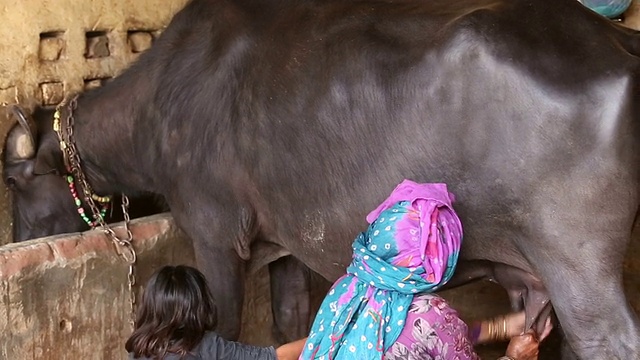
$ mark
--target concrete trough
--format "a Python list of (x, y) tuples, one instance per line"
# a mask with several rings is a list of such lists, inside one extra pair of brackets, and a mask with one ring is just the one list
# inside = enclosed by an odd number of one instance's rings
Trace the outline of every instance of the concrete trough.
[[(5, 335), (0, 338), (0, 359), (117, 359), (126, 358), (123, 341), (131, 332), (127, 281), (128, 265), (117, 252), (113, 243), (100, 230), (82, 233), (50, 237), (0, 247), (0, 292), (2, 299), (0, 306), (0, 332)], [(138, 253), (136, 293), (141, 293), (140, 288), (155, 269), (164, 264), (193, 264), (193, 252), (191, 244), (177, 228), (169, 215), (163, 214), (133, 222), (134, 246)]]

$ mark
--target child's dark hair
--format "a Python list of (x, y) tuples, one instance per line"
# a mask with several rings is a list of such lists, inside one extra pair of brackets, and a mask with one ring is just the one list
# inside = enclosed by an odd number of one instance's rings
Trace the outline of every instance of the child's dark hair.
[(214, 330), (216, 323), (216, 307), (204, 276), (195, 268), (187, 266), (165, 266), (153, 274), (147, 284), (143, 295), (142, 304), (138, 312), (134, 331), (126, 343), (125, 348), (137, 358), (142, 357), (160, 359), (168, 353), (174, 353), (183, 357), (201, 341), (206, 331)]

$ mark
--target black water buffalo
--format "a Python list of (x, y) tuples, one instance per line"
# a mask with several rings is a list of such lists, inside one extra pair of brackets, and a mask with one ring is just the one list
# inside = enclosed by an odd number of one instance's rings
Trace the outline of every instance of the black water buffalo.
[[(350, 260), (352, 238), (365, 227), (364, 217), (405, 177), (420, 182), (446, 182), (456, 197), (465, 232), (459, 272), (452, 285), (480, 276), (490, 276), (510, 289), (513, 296), (523, 295), (530, 323), (545, 309), (548, 294), (572, 349), (582, 359), (640, 359), (640, 325), (623, 294), (621, 265), (639, 203), (640, 111), (640, 36), (590, 12), (574, 0), (325, 0), (192, 0), (174, 19), (155, 45), (128, 70), (105, 87), (80, 95), (76, 108), (62, 106), (63, 119), (73, 116), (75, 140), (89, 181), (98, 194), (146, 191), (164, 195), (178, 224), (194, 241), (199, 267), (206, 273), (218, 301), (220, 332), (228, 338), (238, 337), (245, 264), (261, 244), (270, 244), (273, 252), (290, 253), (329, 280), (336, 280)], [(15, 127), (9, 137), (38, 129), (33, 175), (62, 169), (62, 155), (51, 127), (52, 110), (37, 111), (34, 126)], [(22, 227), (26, 219), (16, 218), (16, 226)]]

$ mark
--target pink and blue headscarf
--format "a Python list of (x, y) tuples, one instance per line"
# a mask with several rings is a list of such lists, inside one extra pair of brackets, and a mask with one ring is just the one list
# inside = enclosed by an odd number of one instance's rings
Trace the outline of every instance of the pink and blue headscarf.
[(458, 259), (462, 238), (461, 222), (452, 207), (453, 195), (448, 192), (445, 184), (421, 184), (405, 179), (381, 205), (367, 216), (368, 226), (367, 230), (359, 234), (353, 243), (353, 258), (346, 274), (336, 281), (321, 305), (300, 359), (330, 360), (335, 359), (381, 359), (390, 346), (396, 341), (403, 328), (409, 307), (415, 294), (435, 291), (444, 285), (452, 276)]

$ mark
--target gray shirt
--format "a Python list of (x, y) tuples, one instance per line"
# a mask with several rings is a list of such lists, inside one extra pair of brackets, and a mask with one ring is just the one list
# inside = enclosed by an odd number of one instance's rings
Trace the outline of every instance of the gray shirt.
[[(248, 345), (226, 340), (212, 332), (207, 332), (199, 344), (186, 356), (182, 359), (189, 360), (277, 360), (276, 353), (274, 347), (259, 347)], [(162, 360), (179, 360), (181, 356), (174, 354), (167, 354)], [(152, 360), (148, 358), (134, 358), (132, 353), (129, 353), (129, 359)]]

